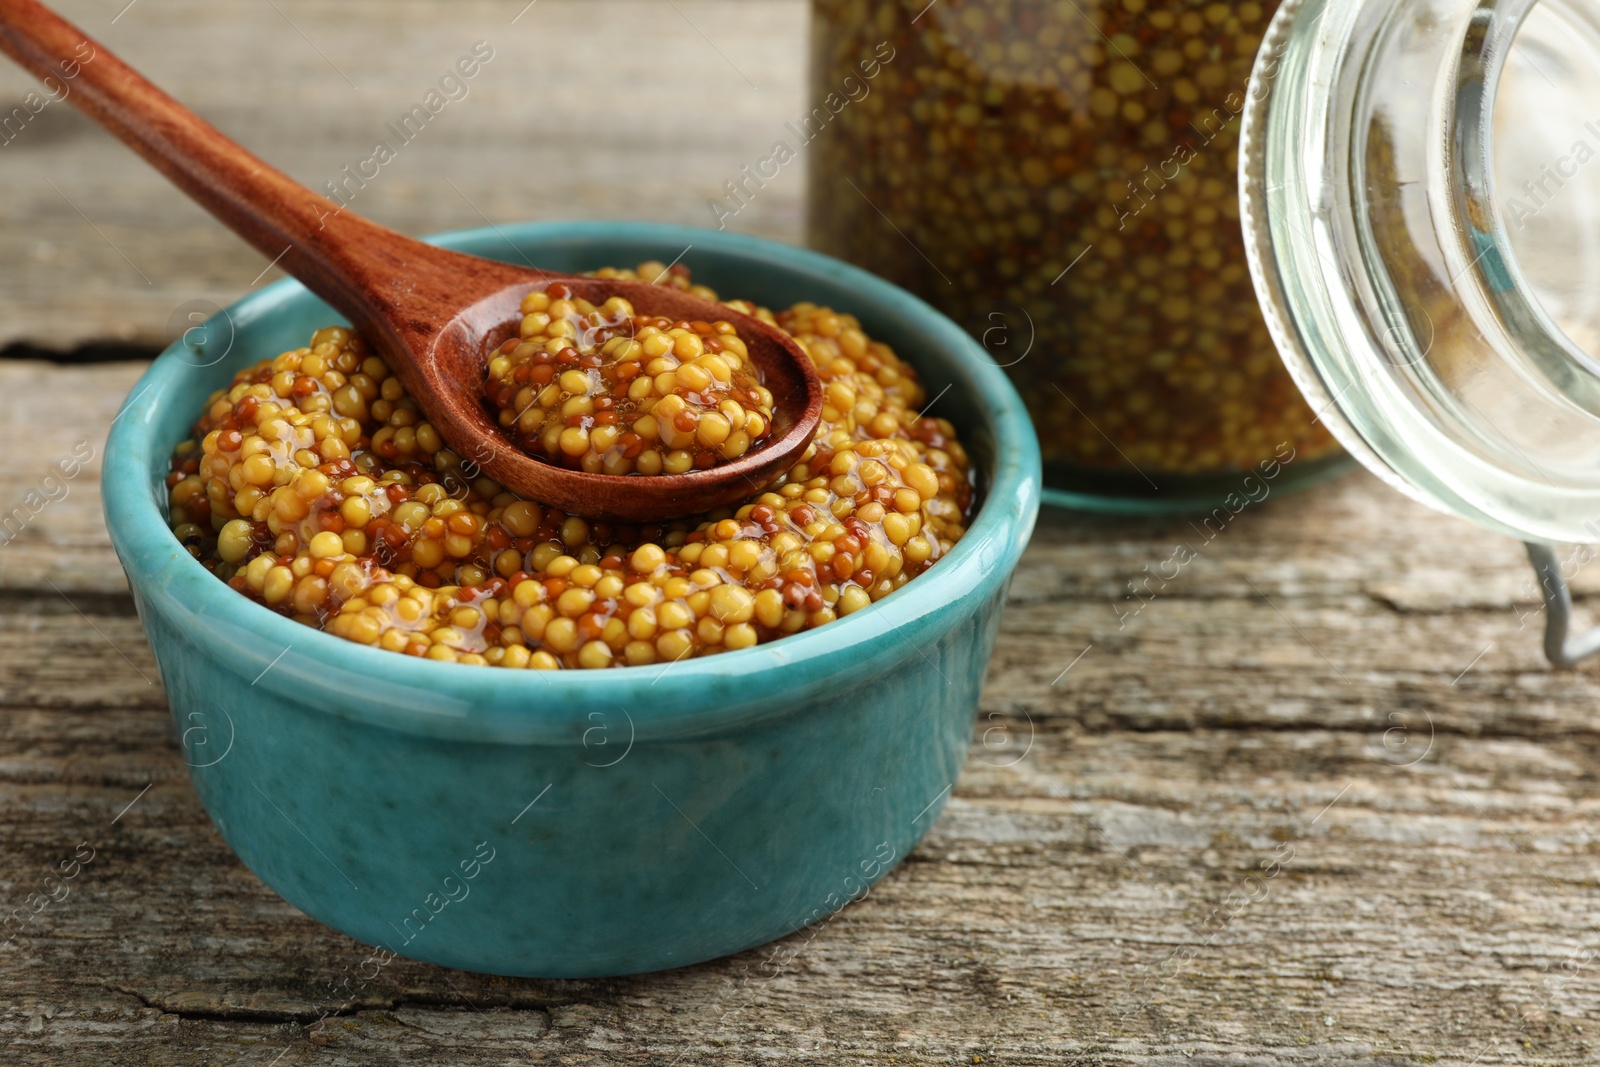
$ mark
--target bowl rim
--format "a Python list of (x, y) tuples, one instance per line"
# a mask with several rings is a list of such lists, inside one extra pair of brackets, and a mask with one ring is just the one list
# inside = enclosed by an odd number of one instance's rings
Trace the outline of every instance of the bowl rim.
[[(363, 646), (298, 623), (235, 592), (177, 546), (148, 478), (152, 454), (174, 384), (203, 370), (179, 355), (189, 353), (180, 339), (162, 353), (130, 391), (114, 420), (105, 448), (102, 489), (108, 531), (135, 593), (157, 594), (209, 623), (193, 635), (201, 643), (231, 641), (250, 633), (259, 644), (239, 673), (265, 669), (279, 647), (303, 661), (299, 671), (285, 672), (268, 689), (280, 689), (287, 677), (318, 678), (322, 671), (355, 671), (380, 681), (357, 710), (328, 707), (323, 710), (380, 724), (451, 736), (464, 722), (498, 709), (502, 719), (561, 718), (569, 739), (585, 708), (617, 704), (649, 692), (649, 706), (630, 709), (630, 724), (681, 729), (715, 727), (741, 716), (697, 708), (707, 692), (726, 691), (731, 677), (750, 695), (795, 694), (791, 682), (813, 683), (847, 665), (875, 661), (894, 639), (922, 650), (907, 634), (922, 634), (958, 603), (1001, 588), (1019, 560), (1038, 514), (1041, 481), (1039, 445), (1022, 400), (1002, 370), (966, 332), (927, 303), (881, 278), (821, 253), (750, 235), (670, 224), (609, 220), (513, 223), (447, 231), (423, 239), (445, 245), (501, 239), (509, 248), (527, 242), (627, 240), (698, 248), (724, 259), (758, 261), (795, 276), (800, 291), (807, 275), (829, 279), (860, 296), (860, 307), (841, 308), (871, 318), (898, 318), (933, 338), (948, 355), (951, 386), (968, 389), (989, 422), (994, 460), (979, 511), (961, 541), (934, 566), (938, 581), (915, 580), (869, 607), (820, 627), (742, 650), (661, 665), (593, 670), (515, 671), (428, 660)], [(288, 277), (230, 304), (224, 311), (237, 322), (253, 323), (309, 295), (299, 282)], [(405, 692), (457, 699), (379, 700)], [(148, 391), (155, 399), (138, 407)]]

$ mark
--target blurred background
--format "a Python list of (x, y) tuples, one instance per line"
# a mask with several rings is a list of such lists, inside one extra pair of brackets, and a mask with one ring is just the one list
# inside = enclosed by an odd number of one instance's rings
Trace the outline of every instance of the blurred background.
[[(55, 7), (224, 132), (312, 189), (356, 171), (380, 139), (397, 146), (396, 156), (357, 192), (350, 209), (404, 232), (423, 233), (523, 219), (632, 218), (700, 225), (716, 223), (707, 204), (744, 165), (765, 156), (785, 123), (803, 114), (809, 4), (804, 0), (457, 0), (448, 4), (399, 0), (66, 0)], [(51, 102), (0, 143), (0, 351), (11, 356), (112, 344), (150, 355), (190, 325), (174, 310), (200, 299), (221, 306), (281, 275), (254, 252), (170, 186), (165, 179), (66, 103)], [(800, 163), (786, 167), (727, 228), (799, 242), (805, 174)], [(480, 41), (494, 53), (408, 144), (390, 131)], [(10, 63), (0, 63), (0, 115), (10, 115), (39, 84)]]

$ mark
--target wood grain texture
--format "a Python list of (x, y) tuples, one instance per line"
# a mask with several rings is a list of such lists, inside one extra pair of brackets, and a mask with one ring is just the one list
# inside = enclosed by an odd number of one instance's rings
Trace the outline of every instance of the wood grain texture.
[[(1586, 1063), (1600, 1058), (1596, 814), (1600, 812), (1596, 669), (1551, 672), (1538, 656), (1538, 615), (1518, 546), (1409, 504), (1364, 474), (1246, 510), (1136, 616), (1119, 592), (1194, 533), (1183, 521), (1114, 521), (1046, 515), (1016, 579), (964, 776), (933, 833), (897, 872), (830, 923), (738, 957), (659, 975), (591, 982), (502, 980), (397, 961), (352, 999), (329, 991), (366, 953), (278, 900), (225, 848), (189, 785), (144, 638), (106, 542), (91, 465), (0, 554), (0, 891), (9, 909), (82, 841), (96, 852), (70, 890), (0, 951), (0, 1046), (6, 1063), (214, 1064), (579, 1063), (1007, 1064)], [(98, 440), (137, 367), (83, 368), (0, 364), (0, 390), (16, 414), (1, 425), (0, 501), (16, 497), (79, 439)], [(1592, 597), (1600, 567), (1577, 574)]]
[[(631, 218), (709, 226), (715, 220), (706, 203), (745, 165), (767, 155), (787, 120), (804, 113), (805, 0), (538, 0), (530, 6), (508, 0), (345, 0), (215, 0), (62, 0), (60, 10), (218, 128), (302, 183), (320, 191), (371, 156), (377, 140), (398, 141), (387, 127), (400, 120), (478, 40), (495, 50), (462, 99), (451, 101), (352, 197), (349, 206), (382, 224), (414, 234), (528, 219)], [(173, 313), (195, 299), (221, 306), (254, 288), (270, 257), (257, 255), (66, 103), (51, 103), (0, 149), (0, 261), (8, 271), (0, 295), (0, 348), (17, 341), (60, 350), (107, 339), (162, 345), (182, 331)], [(795, 163), (767, 185), (727, 227), (792, 240), (799, 235), (804, 167)], [(41, 85), (8, 64), (0, 64), (0, 115), (7, 115)]]
[[(87, 441), (97, 458), (0, 547), (0, 901), (16, 908), (81, 841), (96, 850), (69, 892), (0, 950), (0, 1062), (10, 1065), (767, 1064), (1589, 1064), (1600, 1060), (1599, 666), (1551, 672), (1540, 659), (1537, 597), (1520, 546), (1418, 508), (1362, 474), (1248, 508), (1211, 539), (1185, 522), (1045, 516), (1015, 580), (965, 772), (932, 834), (888, 880), (828, 924), (731, 959), (659, 975), (591, 982), (499, 980), (397, 960), (352, 1001), (330, 991), (367, 953), (278, 900), (222, 844), (189, 785), (148, 649), (102, 523), (96, 479), (105, 430), (142, 366), (0, 363), (0, 519), (44, 485), (55, 461)], [(801, 107), (804, 4), (795, 0), (540, 0), (512, 27), (520, 3), (140, 1), (111, 24), (125, 0), (62, 7), (216, 124), (305, 182), (329, 179), (475, 39), (494, 39), (499, 53), (471, 90), (359, 195), (359, 210), (409, 233), (526, 217), (622, 216), (708, 222), (704, 202)], [(193, 298), (227, 302), (266, 265), (68, 109), (54, 105), (0, 154), (0, 341), (162, 340), (171, 309)], [(556, 74), (608, 80), (618, 99), (598, 124), (526, 105)], [(784, 172), (731, 224), (789, 239), (797, 237), (800, 174)], [(1576, 568), (1581, 616), (1600, 603), (1600, 565)], [(1165, 586), (1148, 581), (1181, 542), (1196, 554)], [(26, 81), (0, 69), (0, 101), (22, 98)], [(697, 51), (680, 67), (661, 61), (665, 43)], [(95, 226), (151, 279), (148, 287)]]

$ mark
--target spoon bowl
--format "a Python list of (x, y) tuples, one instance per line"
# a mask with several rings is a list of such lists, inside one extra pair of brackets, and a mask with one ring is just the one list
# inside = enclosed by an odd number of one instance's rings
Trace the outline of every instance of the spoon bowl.
[[(487, 260), (422, 243), (356, 216), (269, 166), (175, 101), (87, 35), (36, 0), (0, 0), (0, 49), (33, 74), (48, 79), (69, 59), (77, 68), (71, 102), (162, 171), (183, 191), (346, 317), (388, 364), (445, 443), (507, 489), (548, 506), (596, 520), (648, 523), (704, 512), (749, 497), (797, 462), (817, 430), (822, 408), (822, 387), (807, 353), (784, 331), (723, 305), (650, 282), (575, 276)], [(518, 331), (521, 301), (528, 293), (559, 282), (598, 307), (614, 295), (628, 300), (638, 314), (684, 321), (728, 321), (734, 325), (774, 402), (772, 433), (735, 461), (679, 474), (614, 476), (567, 469), (527, 455), (504, 436), (483, 399), (487, 360), (494, 348)]]
[[(563, 274), (487, 260), (399, 238), (423, 251), (409, 269), (424, 279), (409, 293), (393, 293), (391, 309), (367, 319), (362, 332), (375, 345), (443, 439), (486, 474), (515, 493), (587, 518), (642, 524), (711, 510), (748, 498), (796, 463), (814, 436), (822, 408), (822, 389), (810, 360), (789, 335), (749, 315), (680, 290), (647, 282)], [(639, 316), (661, 316), (673, 321), (722, 320), (733, 324), (774, 400), (772, 433), (759, 445), (733, 461), (676, 475), (604, 475), (569, 469), (529, 456), (507, 439), (482, 399), (487, 358), (504, 340), (517, 334), (523, 297), (558, 283), (597, 307), (614, 295), (630, 302)], [(435, 314), (409, 315), (419, 299), (432, 299), (425, 280), (437, 269), (436, 284), (451, 297)]]

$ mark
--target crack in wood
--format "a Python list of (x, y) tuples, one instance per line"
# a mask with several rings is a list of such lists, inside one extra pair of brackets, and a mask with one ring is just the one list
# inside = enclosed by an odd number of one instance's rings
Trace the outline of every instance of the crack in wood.
[(552, 1009), (567, 1006), (572, 1001), (554, 1000), (548, 1003), (529, 1003), (510, 999), (488, 1000), (469, 998), (462, 994), (430, 994), (408, 993), (385, 998), (373, 998), (343, 1007), (319, 1009), (309, 1008), (301, 1010), (262, 1008), (234, 1005), (211, 1008), (175, 1005), (159, 996), (154, 996), (122, 983), (97, 983), (98, 988), (130, 997), (148, 1009), (185, 1020), (198, 1022), (295, 1024), (309, 1029), (325, 1019), (356, 1017), (373, 1012), (392, 1012), (411, 1007), (459, 1009), (463, 1012), (482, 1011), (486, 1009), (513, 1011), (543, 1016), (548, 1028)]

